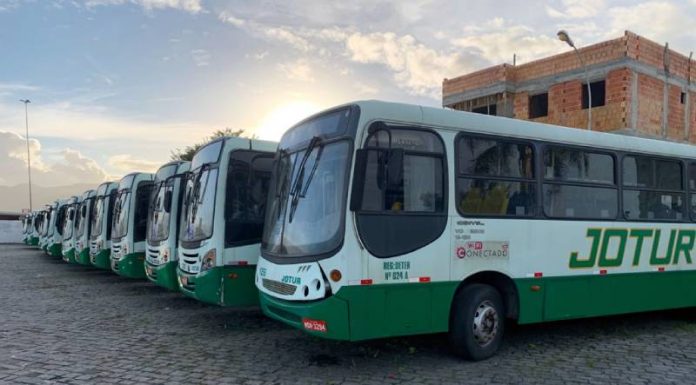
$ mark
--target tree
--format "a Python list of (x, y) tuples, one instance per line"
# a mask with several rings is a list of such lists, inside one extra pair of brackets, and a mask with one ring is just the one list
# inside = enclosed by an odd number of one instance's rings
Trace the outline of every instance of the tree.
[(171, 160), (178, 160), (191, 161), (196, 152), (203, 146), (213, 140), (223, 137), (242, 137), (245, 131), (241, 129), (237, 130), (234, 130), (230, 128), (226, 128), (222, 130), (216, 130), (211, 136), (206, 138), (203, 142), (197, 143), (193, 145), (182, 148), (178, 148), (172, 151), (170, 156)]

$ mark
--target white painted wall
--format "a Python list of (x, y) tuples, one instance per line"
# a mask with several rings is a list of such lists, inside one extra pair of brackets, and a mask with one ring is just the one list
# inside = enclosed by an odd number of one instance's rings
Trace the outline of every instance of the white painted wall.
[(21, 222), (17, 220), (0, 220), (0, 243), (22, 243), (22, 229)]

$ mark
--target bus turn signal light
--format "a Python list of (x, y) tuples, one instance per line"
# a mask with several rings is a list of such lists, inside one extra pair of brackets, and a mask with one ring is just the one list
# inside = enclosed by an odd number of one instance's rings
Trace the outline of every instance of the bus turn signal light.
[(330, 272), (330, 277), (332, 281), (336, 282), (340, 281), (342, 277), (342, 273), (338, 270), (335, 269)]

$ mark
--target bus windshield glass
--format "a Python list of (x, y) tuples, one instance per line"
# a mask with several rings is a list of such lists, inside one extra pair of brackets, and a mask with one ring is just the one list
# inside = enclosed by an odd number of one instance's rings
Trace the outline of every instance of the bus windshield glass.
[(128, 231), (128, 220), (130, 197), (131, 195), (129, 190), (120, 190), (114, 205), (114, 212), (112, 232), (112, 238), (119, 239), (126, 235)]
[(65, 211), (65, 215), (63, 232), (63, 238), (66, 240), (71, 238), (72, 236), (74, 224), (73, 220), (70, 219), (70, 217), (74, 211), (76, 206), (74, 203), (73, 205), (69, 206), (68, 207)]
[(104, 219), (104, 211), (105, 201), (108, 197), (104, 196), (100, 196), (96, 199), (94, 207), (92, 211), (91, 228), (91, 234), (92, 238), (95, 238), (101, 234), (102, 230), (102, 223)]
[(166, 211), (164, 206), (165, 196), (168, 190), (170, 194), (173, 190), (173, 185), (168, 185), (165, 181), (161, 181), (156, 187), (152, 196), (152, 200), (149, 208), (147, 236), (148, 240), (156, 242), (166, 240), (169, 235), (169, 229), (170, 213)]
[(348, 126), (351, 119), (351, 109), (342, 109), (318, 117), (303, 123), (290, 130), (281, 140), (278, 148), (269, 190), (264, 231), (262, 242), (262, 250), (265, 255), (298, 257), (315, 256), (332, 252), (342, 243), (348, 168), (351, 160), (351, 141), (348, 135)]
[(213, 223), (215, 196), (217, 186), (218, 168), (210, 168), (210, 164), (204, 164), (203, 166), (188, 175), (186, 182), (183, 211), (180, 234), (180, 240), (186, 242), (200, 241), (211, 237), (213, 232)]

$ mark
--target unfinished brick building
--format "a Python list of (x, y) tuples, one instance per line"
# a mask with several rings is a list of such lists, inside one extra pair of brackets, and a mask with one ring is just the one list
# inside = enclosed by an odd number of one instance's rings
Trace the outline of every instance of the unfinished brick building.
[[(696, 143), (696, 85), (692, 83), (696, 70), (696, 62), (681, 54), (626, 30), (623, 37), (578, 49), (587, 69), (592, 95), (592, 129), (596, 131), (608, 131), (676, 141)], [(578, 128), (587, 128), (588, 102), (585, 72), (572, 48), (568, 52), (516, 66), (504, 64), (443, 81), (443, 106), (455, 109), (536, 121)]]

